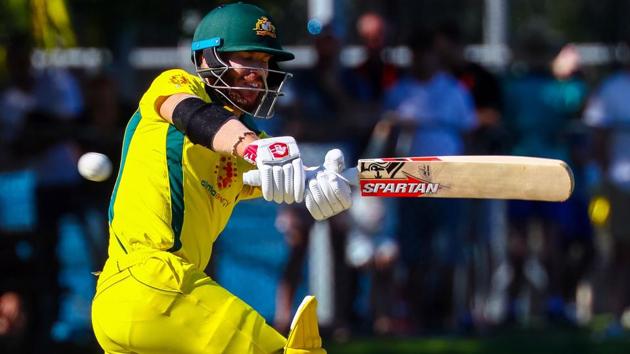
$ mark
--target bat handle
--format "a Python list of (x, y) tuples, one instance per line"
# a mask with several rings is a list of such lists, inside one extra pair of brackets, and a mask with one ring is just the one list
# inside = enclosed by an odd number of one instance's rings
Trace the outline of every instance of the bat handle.
[(355, 186), (359, 186), (359, 182), (358, 173), (357, 167), (353, 167), (345, 170), (341, 173), (341, 175), (350, 185)]
[(244, 173), (243, 176), (243, 184), (256, 187), (261, 186), (260, 174), (258, 170), (254, 169)]
[[(260, 186), (261, 184), (259, 170), (251, 170), (243, 174), (243, 184), (251, 186)], [(355, 167), (344, 170), (341, 174), (341, 177), (347, 181), (350, 185), (357, 186), (359, 185), (358, 176), (358, 172), (356, 167)]]

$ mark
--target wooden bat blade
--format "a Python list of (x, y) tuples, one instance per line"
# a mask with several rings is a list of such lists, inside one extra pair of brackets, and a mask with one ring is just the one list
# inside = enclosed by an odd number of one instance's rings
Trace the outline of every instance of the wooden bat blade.
[(567, 164), (560, 160), (540, 158), (511, 156), (440, 156), (438, 157), (416, 157), (373, 159), (360, 159), (357, 166), (359, 183), (362, 196), (395, 197), (469, 198), (537, 200), (542, 201), (563, 201), (569, 198), (574, 188), (573, 174)]

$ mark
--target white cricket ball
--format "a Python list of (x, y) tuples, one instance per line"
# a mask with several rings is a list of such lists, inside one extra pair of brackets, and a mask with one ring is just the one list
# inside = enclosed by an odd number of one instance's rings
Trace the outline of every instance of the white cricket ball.
[(91, 181), (100, 182), (104, 181), (109, 178), (112, 172), (112, 164), (110, 159), (105, 154), (94, 152), (88, 152), (81, 156), (78, 161), (78, 170), (81, 176)]

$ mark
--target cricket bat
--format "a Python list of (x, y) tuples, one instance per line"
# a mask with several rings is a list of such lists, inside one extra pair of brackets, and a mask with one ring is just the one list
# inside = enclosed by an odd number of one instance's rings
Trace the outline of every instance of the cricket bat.
[[(573, 173), (566, 163), (560, 160), (517, 156), (435, 156), (433, 157), (414, 157), (367, 159), (359, 159), (357, 167), (348, 169), (341, 174), (349, 183), (358, 187), (362, 196), (371, 197), (415, 197), (448, 198), (506, 199), (548, 201), (557, 202), (564, 201), (570, 197), (574, 187)], [(244, 175), (244, 183), (251, 185), (261, 185), (255, 169)]]

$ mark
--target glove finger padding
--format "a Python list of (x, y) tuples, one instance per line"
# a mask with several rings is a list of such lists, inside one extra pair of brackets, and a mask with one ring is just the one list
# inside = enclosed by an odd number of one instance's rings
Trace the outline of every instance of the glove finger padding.
[(305, 194), (305, 204), (312, 217), (316, 220), (321, 220), (325, 219), (325, 218), (319, 207), (316, 202), (315, 202), (312, 194), (307, 190)]
[(294, 187), (294, 169), (292, 164), (286, 164), (282, 166), (283, 170), (284, 178), (284, 202), (288, 204), (292, 204), (295, 200)]
[(338, 212), (348, 209), (351, 205), (352, 201), (352, 197), (350, 185), (339, 174), (344, 170), (345, 166), (344, 156), (341, 150), (337, 149), (333, 149), (328, 151), (325, 157), (324, 167), (326, 171), (332, 172), (328, 175), (329, 181), (329, 185), (331, 188), (333, 194), (341, 205), (341, 210)]
[(322, 193), (326, 200), (326, 203), (330, 206), (331, 214), (325, 216), (329, 217), (338, 213), (344, 210), (343, 207), (334, 190), (333, 191), (332, 183), (336, 177), (333, 172), (329, 171), (322, 171), (317, 173), (317, 181)]
[(345, 164), (344, 156), (341, 150), (337, 149), (329, 150), (325, 156), (325, 160), (324, 165), (325, 170), (332, 171), (338, 173), (343, 172)]
[(272, 165), (264, 165), (259, 167), (261, 186), (263, 197), (266, 201), (273, 201), (274, 199), (273, 176)]
[(315, 201), (322, 213), (324, 218), (328, 218), (334, 213), (330, 202), (323, 192), (322, 187), (318, 178), (314, 178), (309, 185), (309, 189), (311, 192)]
[[(312, 200), (310, 208), (307, 203), (307, 207), (313, 216), (317, 220), (321, 220), (329, 217), (334, 214), (331, 206), (329, 202), (323, 193), (319, 184), (318, 178), (313, 178), (309, 180), (308, 190), (306, 192), (307, 198)], [(317, 208), (311, 208), (314, 204)]]
[(344, 168), (344, 157), (342, 152), (338, 148), (328, 151), (325, 157), (324, 169), (319, 168), (314, 175), (310, 174), (307, 182), (306, 197), (306, 204), (307, 208), (313, 217), (317, 220), (321, 220), (326, 219), (347, 209), (351, 206), (351, 190), (347, 181), (339, 174)]
[(274, 202), (278, 203), (282, 203), (284, 200), (284, 174), (282, 166), (278, 165), (272, 166), (273, 176), (273, 194), (274, 192), (273, 198)]
[(292, 161), (293, 171), (293, 181), (294, 189), (293, 187), (294, 195), (294, 200), (296, 203), (300, 203), (303, 201), (304, 197), (306, 181), (305, 169), (304, 168), (303, 163), (301, 158), (298, 158)]
[(338, 211), (340, 212), (347, 209), (351, 207), (352, 203), (352, 195), (350, 185), (337, 173), (327, 171), (327, 176), (329, 180), (329, 186), (333, 194), (340, 205), (341, 210)]
[(284, 137), (267, 138), (257, 140), (249, 144), (245, 149), (243, 157), (246, 161), (256, 165), (260, 173), (260, 185), (264, 199), (268, 201), (273, 201), (277, 203), (285, 203), (302, 202), (304, 195), (304, 169), (297, 144), (294, 138), (286, 136)]

